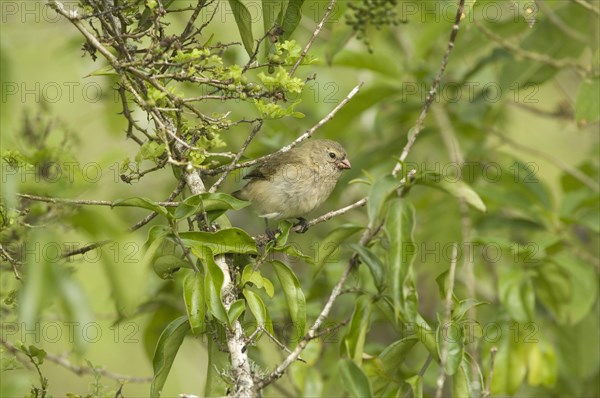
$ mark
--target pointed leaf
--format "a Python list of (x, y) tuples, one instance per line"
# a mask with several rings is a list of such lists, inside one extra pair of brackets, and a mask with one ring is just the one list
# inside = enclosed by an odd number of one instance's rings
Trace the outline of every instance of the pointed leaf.
[(182, 316), (174, 320), (166, 327), (161, 335), (157, 344), (153, 360), (153, 366), (154, 372), (150, 394), (151, 398), (156, 398), (160, 396), (163, 387), (165, 383), (176, 355), (182, 343), (185, 336), (190, 329), (190, 325), (186, 316)]
[(368, 378), (360, 367), (355, 364), (351, 359), (341, 359), (338, 364), (338, 366), (344, 387), (349, 392), (351, 397), (362, 398), (373, 396), (370, 383)]
[(273, 326), (271, 322), (269, 317), (267, 308), (262, 300), (259, 295), (248, 289), (244, 288), (242, 292), (246, 300), (247, 305), (256, 320), (258, 325), (262, 326), (266, 329), (273, 334)]
[(253, 265), (247, 265), (242, 272), (242, 276), (240, 282), (240, 287), (243, 287), (246, 283), (250, 283), (254, 284), (258, 288), (264, 288), (268, 296), (272, 298), (274, 294), (274, 287), (271, 281), (261, 275), (260, 270), (253, 271)]
[(289, 0), (289, 2), (282, 20), (282, 24), (283, 32), (282, 38), (284, 41), (290, 38), (292, 34), (295, 30), (300, 22), (302, 17), (301, 8), (305, 0)]
[(196, 273), (189, 273), (185, 278), (183, 284), (183, 293), (186, 310), (192, 333), (197, 334), (204, 332), (206, 309), (206, 299), (204, 289), (205, 284), (204, 277), (205, 276), (198, 272)]
[(361, 295), (357, 300), (347, 332), (343, 342), (345, 353), (352, 358), (357, 365), (361, 365), (366, 337), (370, 324), (370, 318), (372, 310), (372, 300), (365, 295)]
[(296, 276), (290, 268), (285, 264), (277, 260), (271, 261), (271, 263), (275, 271), (284, 293), (293, 324), (299, 336), (304, 335), (306, 324), (306, 304), (305, 297), (298, 280)]
[(414, 321), (415, 313), (410, 309), (411, 307), (408, 302), (410, 300), (411, 286), (407, 286), (407, 282), (416, 251), (416, 247), (413, 238), (413, 234), (415, 222), (413, 207), (402, 199), (397, 198), (391, 202), (385, 227), (390, 244), (389, 253), (390, 274), (388, 279), (391, 281), (391, 293), (393, 300), (395, 315), (397, 319), (403, 319), (407, 322)]
[(193, 269), (192, 265), (187, 261), (177, 256), (173, 255), (166, 255), (158, 257), (154, 260), (153, 264), (153, 269), (156, 274), (162, 279), (173, 279), (173, 273), (177, 272), (180, 268), (184, 268)]
[[(197, 257), (201, 259), (207, 256), (210, 251), (210, 255), (217, 255), (225, 253), (257, 254), (256, 244), (252, 238), (243, 230), (236, 228), (228, 228), (213, 232), (182, 232), (178, 235), (185, 245), (192, 248), (192, 253)], [(174, 237), (170, 238), (175, 241)]]
[(373, 277), (377, 289), (381, 292), (384, 286), (385, 280), (385, 269), (383, 264), (381, 260), (367, 247), (356, 244), (351, 244), (350, 247), (358, 254), (361, 259), (368, 267)]
[(233, 12), (234, 17), (239, 30), (242, 42), (247, 53), (251, 56), (254, 51), (254, 42), (252, 30), (252, 17), (250, 13), (244, 4), (239, 0), (228, 0)]
[(139, 197), (132, 197), (130, 198), (122, 199), (114, 201), (112, 207), (136, 207), (151, 210), (159, 214), (163, 215), (167, 217), (169, 216), (167, 209), (163, 206), (159, 205), (148, 199)]
[(201, 261), (205, 267), (205, 291), (208, 308), (211, 314), (223, 324), (229, 325), (229, 320), (224, 306), (222, 300), (221, 291), (224, 281), (224, 277), (223, 272), (220, 267), (216, 264), (215, 260), (212, 255), (209, 255)]
[(384, 205), (394, 192), (400, 185), (398, 180), (390, 174), (379, 179), (371, 186), (368, 197), (367, 209), (370, 223), (374, 224), (381, 212)]
[(349, 224), (345, 224), (330, 232), (318, 245), (318, 251), (316, 260), (317, 268), (314, 274), (318, 274), (334, 253), (339, 250), (344, 240), (345, 240), (357, 232), (363, 229), (363, 227)]
[(231, 323), (234, 323), (245, 310), (246, 309), (245, 302), (243, 299), (239, 299), (232, 303), (228, 312), (228, 317)]

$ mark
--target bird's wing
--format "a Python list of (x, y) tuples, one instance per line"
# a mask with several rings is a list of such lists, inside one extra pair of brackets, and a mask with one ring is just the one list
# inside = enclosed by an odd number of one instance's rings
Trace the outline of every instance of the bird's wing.
[(274, 156), (262, 164), (253, 169), (246, 175), (242, 178), (253, 180), (257, 179), (262, 180), (269, 180), (283, 167), (287, 165), (297, 164), (302, 165), (303, 163), (301, 159), (294, 150), (289, 151), (289, 152), (278, 154)]

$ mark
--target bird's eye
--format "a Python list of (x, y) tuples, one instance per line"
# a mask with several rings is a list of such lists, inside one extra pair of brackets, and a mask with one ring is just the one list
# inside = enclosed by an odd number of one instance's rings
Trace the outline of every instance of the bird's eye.
[(336, 158), (336, 154), (333, 152), (329, 152), (329, 156), (331, 159), (335, 159)]

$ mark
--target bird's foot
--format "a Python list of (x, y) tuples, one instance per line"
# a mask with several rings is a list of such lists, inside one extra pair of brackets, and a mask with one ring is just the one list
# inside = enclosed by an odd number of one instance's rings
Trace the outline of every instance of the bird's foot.
[(307, 220), (302, 217), (298, 217), (299, 222), (293, 225), (294, 229), (299, 233), (304, 233), (308, 230), (309, 226), (309, 224)]
[(270, 228), (266, 228), (265, 233), (268, 239), (268, 241), (275, 241), (276, 239), (277, 234), (281, 234), (282, 231), (278, 228), (274, 229), (276, 230), (271, 230)]

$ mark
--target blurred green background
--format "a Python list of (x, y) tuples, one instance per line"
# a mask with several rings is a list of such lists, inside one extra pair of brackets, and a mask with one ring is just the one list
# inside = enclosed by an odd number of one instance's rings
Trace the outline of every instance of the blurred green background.
[[(531, 351), (526, 344), (498, 355), (496, 375), (498, 394), (513, 393), (518, 396), (598, 396), (599, 347), (598, 302), (598, 193), (567, 176), (564, 164), (582, 171), (598, 186), (598, 91), (581, 94), (584, 83), (598, 88), (598, 16), (569, 1), (543, 1), (532, 17), (523, 12), (526, 3), (479, 1), (462, 24), (443, 87), (432, 108), (448, 118), (466, 160), (476, 164), (472, 183), (488, 207), (486, 215), (470, 211), (477, 239), (537, 244), (549, 256), (556, 252), (577, 264), (575, 276), (548, 278), (546, 289), (521, 290), (515, 295), (535, 294), (534, 312), (516, 321), (535, 323), (539, 351)], [(111, 76), (89, 76), (106, 64), (82, 54), (82, 36), (69, 23), (61, 19), (41, 1), (2, 1), (1, 5), (1, 152), (16, 151), (41, 160), (54, 157), (75, 165), (72, 179), (63, 168), (52, 182), (35, 173), (15, 172), (2, 162), (2, 192), (7, 208), (14, 204), (14, 191), (63, 198), (109, 200), (137, 196), (163, 201), (178, 183), (169, 168), (129, 185), (120, 180), (118, 170), (125, 158), (133, 159), (138, 147), (124, 136), (125, 122)], [(246, 154), (250, 159), (276, 150), (319, 121), (361, 80), (363, 90), (316, 135), (342, 142), (354, 167), (341, 179), (332, 197), (313, 216), (353, 203), (368, 193), (368, 186), (348, 183), (357, 178), (378, 178), (391, 170), (415, 121), (446, 46), (453, 16), (445, 1), (397, 2), (400, 25), (367, 31), (372, 53), (356, 38), (345, 41), (351, 31), (345, 21), (348, 2), (341, 1), (310, 52), (318, 61), (299, 70), (300, 77), (316, 74), (316, 79), (307, 83), (297, 109), (306, 117), (269, 120)], [(64, 322), (64, 309), (49, 288), (39, 299), (45, 303), (38, 332), (29, 332), (15, 315), (13, 300), (19, 284), (4, 261), (1, 278), (3, 339), (39, 345), (54, 355), (65, 354), (72, 363), (86, 365), (85, 361), (116, 373), (146, 377), (152, 374), (150, 355), (157, 337), (168, 321), (184, 313), (181, 297), (181, 275), (168, 282), (157, 278), (142, 251), (148, 227), (129, 234), (126, 229), (147, 214), (134, 208), (69, 207), (34, 204), (29, 218), (37, 225), (30, 231), (29, 242), (75, 242), (80, 246), (108, 238), (117, 241), (64, 264), (92, 311), (91, 325), (76, 322), (74, 333), (83, 335), (83, 346), (75, 348)], [(407, 198), (417, 209), (416, 241), (419, 251), (414, 265), (421, 314), (433, 320), (442, 307), (435, 278), (448, 267), (449, 257), (442, 250), (461, 236), (458, 204), (442, 191), (416, 186)], [(483, 325), (497, 322), (506, 332), (517, 311), (528, 311), (529, 304), (507, 302), (502, 296), (502, 263), (488, 264), (477, 251), (475, 262), (477, 297), (491, 303), (478, 309), (478, 321)], [(206, 370), (206, 348), (198, 339), (188, 338), (180, 350), (161, 396), (202, 392)], [(42, 366), (53, 396), (84, 395), (114, 396), (118, 383), (103, 376), (97, 385), (91, 375), (79, 376), (48, 360)], [(454, 171), (433, 110), (408, 160), (419, 168), (446, 174)], [(299, 260), (291, 263), (307, 294), (309, 319), (316, 315), (348, 258), (349, 248), (341, 246), (321, 278), (312, 279), (313, 270)], [(3, 351), (0, 396), (25, 396), (38, 377)], [(366, 224), (366, 210), (360, 208), (290, 239), (311, 255), (333, 227), (345, 223)], [(576, 67), (556, 68), (526, 59), (483, 34), (474, 23), (475, 18), (502, 38), (526, 50), (596, 68), (587, 75)], [(239, 41), (239, 31), (225, 1), (214, 4), (223, 8), (204, 34), (224, 42)], [(301, 24), (292, 37), (303, 47), (326, 9), (327, 1), (305, 1)], [(374, 314), (366, 349), (376, 353), (395, 339), (393, 330)], [(234, 119), (259, 116), (251, 103), (239, 102), (206, 103), (206, 113), (230, 110)], [(233, 223), (253, 235), (262, 231), (263, 223), (248, 208), (229, 215)], [(250, 131), (244, 124), (220, 135), (234, 153)], [(282, 356), (273, 343), (263, 339), (258, 350), (268, 368)], [(326, 369), (344, 333), (340, 332), (331, 344), (321, 344), (324, 353), (316, 370)], [(337, 304), (333, 319), (347, 319), (354, 305), (354, 297), (343, 296)], [(126, 397), (148, 396), (148, 383), (127, 383), (123, 390)], [(229, 63), (245, 63), (248, 57), (240, 46), (223, 55)], [(480, 171), (485, 164), (501, 167), (502, 181), (486, 179)], [(583, 211), (565, 202), (576, 189), (587, 199)], [(222, 190), (230, 193), (241, 186), (240, 172), (231, 173)], [(338, 396), (339, 379), (327, 380), (321, 396)], [(27, 137), (49, 128), (46, 142), (37, 149)], [(424, 351), (411, 354), (409, 367), (419, 367), (427, 356)], [(465, 298), (464, 275), (458, 269), (456, 293)], [(532, 179), (526, 182), (517, 162), (530, 165)], [(564, 243), (558, 251), (543, 245), (554, 237)], [(185, 20), (173, 17), (171, 28), (179, 32)], [(286, 310), (281, 300), (274, 302), (271, 311)], [(292, 376), (296, 391), (303, 391), (299, 384), (303, 376)], [(258, 36), (262, 24), (258, 10), (254, 24)], [(259, 9), (260, 2), (247, 1), (250, 10)], [(2, 234), (2, 244), (9, 245), (11, 236)], [(541, 283), (540, 276), (532, 276), (527, 283)], [(431, 371), (430, 385), (438, 372)], [(271, 397), (283, 392), (270, 390)]]

